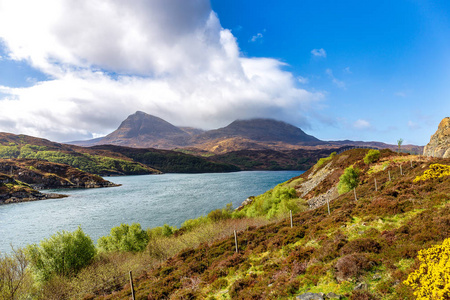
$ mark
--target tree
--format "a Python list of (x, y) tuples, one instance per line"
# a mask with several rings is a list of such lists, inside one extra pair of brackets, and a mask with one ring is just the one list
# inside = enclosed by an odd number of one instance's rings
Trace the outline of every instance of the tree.
[(23, 250), (21, 249), (16, 249), (12, 248), (12, 253), (8, 255), (4, 254), (0, 254), (0, 299), (15, 299), (22, 289), (22, 291), (26, 289), (25, 285), (28, 277), (27, 267), (28, 261)]
[(338, 190), (339, 194), (343, 194), (357, 187), (359, 183), (359, 178), (360, 170), (357, 168), (353, 168), (353, 166), (349, 166), (351, 167), (346, 168), (343, 174), (343, 175), (340, 176), (338, 186)]
[(84, 267), (88, 265), (93, 259), (96, 253), (95, 247), (91, 238), (84, 233), (79, 226), (78, 229), (73, 232), (61, 231), (47, 239), (42, 240), (39, 245), (35, 244), (29, 245), (26, 249), (26, 255), (30, 262), (31, 268), (37, 276), (38, 280), (43, 281), (47, 281), (55, 275), (60, 275), (68, 277), (74, 275)]
[(398, 154), (400, 151), (401, 146), (403, 143), (403, 139), (401, 138), (397, 141), (398, 145)]
[(436, 300), (445, 299), (450, 299), (450, 237), (442, 242), (442, 244), (433, 246), (431, 248), (420, 250), (418, 254), (418, 258), (421, 263), (419, 269), (410, 274), (404, 282), (404, 284), (414, 288), (414, 294), (419, 300), (432, 299)]
[(102, 237), (98, 240), (98, 247), (105, 251), (137, 252), (141, 251), (145, 249), (149, 241), (149, 237), (146, 231), (142, 230), (141, 225), (137, 223), (133, 223), (131, 226), (127, 224), (122, 224), (119, 226), (111, 229), (110, 235)]
[(365, 164), (369, 164), (374, 162), (377, 161), (380, 157), (380, 151), (378, 150), (371, 149), (369, 151), (364, 158), (364, 160)]

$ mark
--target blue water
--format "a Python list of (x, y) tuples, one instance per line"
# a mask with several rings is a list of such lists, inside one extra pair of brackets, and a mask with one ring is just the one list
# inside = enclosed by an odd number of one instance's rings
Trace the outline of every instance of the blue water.
[(123, 186), (110, 188), (92, 189), (51, 190), (45, 192), (55, 192), (70, 195), (66, 198), (4, 205), (0, 205), (0, 252), (10, 252), (10, 244), (19, 247), (38, 242), (62, 230), (73, 231), (80, 225), (84, 231), (96, 242), (99, 237), (109, 234), (111, 228), (124, 223), (130, 224), (134, 222), (140, 223), (143, 228), (161, 226), (165, 224), (179, 227), (186, 219), (195, 218), (206, 214), (215, 209), (224, 207), (228, 203), (232, 202), (234, 207), (238, 206), (249, 196), (258, 195), (291, 178), (300, 175), (303, 171), (257, 171), (249, 172), (202, 174), (174, 174), (112, 177), (107, 179)]

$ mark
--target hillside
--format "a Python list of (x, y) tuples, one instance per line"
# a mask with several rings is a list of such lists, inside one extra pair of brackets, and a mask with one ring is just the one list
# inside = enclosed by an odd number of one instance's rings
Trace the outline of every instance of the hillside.
[(44, 160), (51, 162), (68, 164), (83, 171), (99, 175), (128, 175), (159, 174), (163, 172), (183, 173), (214, 172), (226, 172), (240, 170), (236, 167), (221, 163), (211, 162), (203, 158), (183, 153), (172, 151), (166, 151), (154, 149), (135, 149), (127, 147), (113, 146), (99, 146), (90, 148), (57, 143), (46, 140), (24, 135), (17, 135), (6, 133), (0, 133), (0, 158), (22, 158)]
[[(418, 268), (417, 251), (441, 242), (450, 236), (450, 176), (432, 178), (433, 171), (427, 171), (434, 164), (450, 165), (450, 160), (397, 154), (388, 150), (381, 151), (381, 157), (373, 163), (366, 164), (362, 161), (369, 149), (355, 149), (321, 160), (307, 172), (254, 199), (252, 203), (232, 214), (239, 219), (217, 220), (217, 235), (208, 237), (210, 242), (201, 239), (202, 234), (199, 228), (194, 235), (182, 230), (176, 235), (151, 242), (148, 249), (150, 256), (161, 259), (181, 239), (187, 241), (195, 235), (199, 241), (197, 245), (186, 248), (160, 265), (154, 261), (155, 268), (140, 270), (134, 284), (137, 299), (292, 299), (301, 294), (306, 298), (312, 295), (321, 299), (413, 299), (412, 289), (403, 282), (412, 271)], [(336, 191), (339, 179), (349, 165), (360, 169), (359, 184), (356, 189), (340, 195)], [(127, 285), (115, 292), (90, 292), (89, 299), (128, 299), (131, 288)], [(270, 212), (282, 217), (280, 221), (261, 226), (255, 217), (266, 215)], [(287, 212), (290, 206), (295, 211), (291, 228)], [(237, 228), (238, 254), (235, 250), (233, 228)], [(414, 180), (425, 172), (429, 175), (421, 180)], [(325, 204), (327, 198), (330, 202), (330, 214)], [(303, 211), (299, 204), (310, 208)], [(163, 248), (157, 247), (158, 243), (164, 244)]]

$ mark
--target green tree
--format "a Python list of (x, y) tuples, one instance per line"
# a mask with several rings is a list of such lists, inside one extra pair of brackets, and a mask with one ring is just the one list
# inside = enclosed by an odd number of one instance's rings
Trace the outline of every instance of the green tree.
[(40, 281), (46, 281), (50, 279), (55, 275), (60, 275), (68, 277), (74, 275), (84, 267), (88, 265), (93, 259), (96, 253), (95, 247), (91, 238), (84, 233), (79, 226), (78, 229), (73, 232), (61, 231), (47, 239), (42, 240), (39, 245), (35, 244), (29, 245), (25, 251), (33, 271)]
[(364, 160), (365, 164), (369, 164), (374, 162), (378, 160), (379, 159), (381, 154), (379, 150), (371, 149), (366, 155), (364, 158)]
[(403, 143), (403, 139), (401, 138), (397, 141), (398, 147), (398, 151), (396, 152), (400, 153), (400, 150)]
[(421, 263), (418, 269), (409, 275), (404, 284), (414, 288), (414, 295), (420, 300), (432, 299), (439, 300), (450, 299), (450, 239), (446, 239), (441, 245), (435, 245), (430, 248), (419, 251), (418, 258)]
[(343, 194), (357, 187), (359, 183), (359, 179), (360, 171), (358, 168), (353, 168), (353, 166), (349, 166), (351, 167), (346, 168), (343, 174), (343, 175), (340, 176), (338, 186), (338, 190), (339, 194)]
[(110, 235), (102, 237), (98, 240), (98, 246), (101, 250), (106, 251), (134, 252), (138, 252), (145, 249), (149, 241), (149, 237), (146, 231), (142, 230), (141, 225), (137, 223), (133, 223), (131, 226), (127, 224), (122, 224), (119, 226), (111, 229)]

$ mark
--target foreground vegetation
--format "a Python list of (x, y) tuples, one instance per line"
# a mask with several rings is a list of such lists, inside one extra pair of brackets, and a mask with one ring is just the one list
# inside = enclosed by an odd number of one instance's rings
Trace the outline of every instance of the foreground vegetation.
[[(450, 268), (447, 257), (450, 233), (450, 177), (447, 173), (450, 159), (434, 159), (395, 153), (385, 150), (368, 156), (368, 150), (354, 149), (321, 161), (307, 172), (253, 199), (252, 203), (235, 212), (230, 205), (194, 220), (188, 220), (178, 229), (166, 225), (144, 231), (137, 224), (120, 226), (112, 230), (110, 235), (99, 240), (94, 254), (82, 268), (66, 266), (67, 251), (63, 251), (63, 268), (58, 267), (46, 277), (38, 276), (39, 265), (30, 253), (48, 250), (49, 239), (1, 258), (0, 290), (11, 299), (29, 297), (39, 299), (128, 299), (131, 295), (128, 272), (133, 270), (136, 299), (293, 299), (301, 293), (334, 293), (346, 299), (447, 299)], [(315, 209), (307, 208), (339, 186), (346, 186), (347, 191), (336, 192), (336, 198), (330, 198), (330, 209), (325, 205)], [(290, 225), (289, 211), (293, 211), (293, 226)], [(439, 278), (443, 280), (439, 285), (429, 278)], [(235, 244), (234, 231), (237, 231), (238, 253)], [(83, 244), (92, 249), (92, 242)]]

